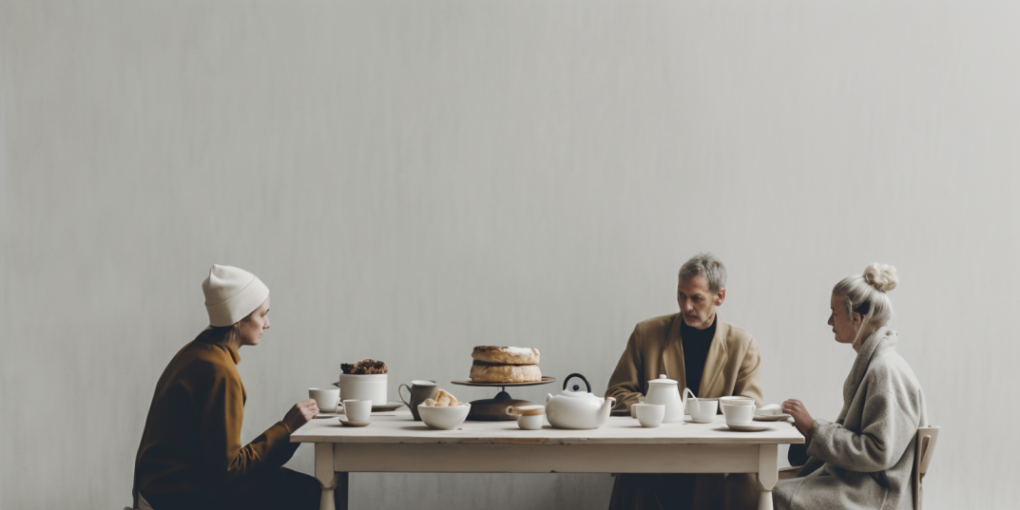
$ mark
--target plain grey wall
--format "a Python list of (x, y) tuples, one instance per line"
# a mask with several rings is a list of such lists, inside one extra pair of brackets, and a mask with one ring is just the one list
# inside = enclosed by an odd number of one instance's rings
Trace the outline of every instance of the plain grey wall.
[[(259, 347), (242, 349), (240, 368), (249, 396), (242, 440), (251, 440), (314, 386), (336, 381), (340, 363), (371, 357), (390, 363), (392, 397), (401, 380), (466, 378), (474, 344), (538, 346), (546, 375), (584, 372), (601, 393), (635, 322), (675, 311), (675, 271), (688, 256), (709, 249), (726, 261), (731, 279), (720, 317), (752, 331), (761, 342), (766, 399), (802, 398), (816, 418), (834, 419), (854, 352), (834, 342), (826, 323), (831, 285), (877, 260), (898, 266), (902, 285), (892, 293), (901, 350), (926, 390), (932, 421), (943, 433), (927, 485), (926, 508), (1006, 508), (1018, 500), (1015, 427), (1020, 413), (1008, 398), (1019, 350), (1014, 325), (1020, 280), (1020, 176), (1020, 6), (1014, 2), (612, 2), (70, 1), (4, 0), (0, 2), (0, 223), (2, 230), (0, 381), (0, 508), (117, 508), (129, 502), (133, 461), (154, 384), (169, 358), (207, 324), (199, 285), (213, 262), (237, 265), (257, 273), (272, 289), (272, 327)], [(353, 508), (602, 508), (610, 492), (609, 475), (358, 475), (351, 476)], [(289, 465), (310, 473), (312, 452), (304, 446)], [(463, 399), (488, 398), (492, 392), (445, 385)], [(514, 393), (541, 400), (546, 386)]]

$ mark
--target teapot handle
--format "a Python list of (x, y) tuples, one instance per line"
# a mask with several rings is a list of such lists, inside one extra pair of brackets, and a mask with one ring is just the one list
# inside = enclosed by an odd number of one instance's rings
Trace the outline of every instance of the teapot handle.
[[(566, 390), (567, 388), (567, 384), (571, 378), (576, 377), (581, 378), (584, 382), (589, 393), (591, 392), (591, 385), (583, 375), (579, 373), (573, 373), (569, 375), (564, 379), (563, 389)], [(580, 388), (575, 388), (574, 392), (575, 391)]]

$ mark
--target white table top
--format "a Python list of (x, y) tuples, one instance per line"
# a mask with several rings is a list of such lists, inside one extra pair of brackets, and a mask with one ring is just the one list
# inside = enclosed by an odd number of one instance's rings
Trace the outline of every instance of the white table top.
[(362, 427), (343, 427), (336, 417), (314, 419), (290, 435), (293, 442), (330, 443), (378, 443), (519, 444), (681, 444), (803, 444), (805, 439), (790, 422), (756, 422), (752, 424), (766, 426), (769, 430), (758, 432), (736, 432), (728, 429), (721, 414), (711, 424), (681, 423), (664, 424), (656, 428), (642, 428), (635, 419), (628, 417), (611, 417), (600, 428), (589, 430), (554, 429), (546, 423), (541, 430), (521, 430), (515, 421), (466, 421), (456, 430), (436, 430), (428, 428), (423, 422), (413, 420), (409, 411), (405, 408), (391, 412), (373, 413), (370, 426)]

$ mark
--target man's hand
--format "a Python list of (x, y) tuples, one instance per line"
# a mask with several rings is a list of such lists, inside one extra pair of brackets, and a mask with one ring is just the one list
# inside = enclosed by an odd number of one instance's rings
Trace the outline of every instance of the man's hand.
[(291, 432), (295, 431), (310, 420), (319, 413), (319, 409), (314, 399), (309, 398), (294, 405), (286, 414), (282, 421), (290, 428)]
[(813, 426), (815, 421), (810, 415), (801, 401), (793, 399), (788, 399), (782, 405), (782, 411), (794, 417), (796, 427), (804, 436)]

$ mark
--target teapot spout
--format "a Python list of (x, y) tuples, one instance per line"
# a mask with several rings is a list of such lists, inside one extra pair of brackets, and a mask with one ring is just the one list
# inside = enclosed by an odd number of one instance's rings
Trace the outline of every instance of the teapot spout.
[(549, 402), (553, 397), (553, 395), (548, 393), (547, 394), (546, 404), (550, 403)]
[(607, 421), (611, 413), (611, 408), (615, 405), (616, 399), (613, 397), (607, 397), (602, 405), (598, 414), (597, 424), (600, 426)]

